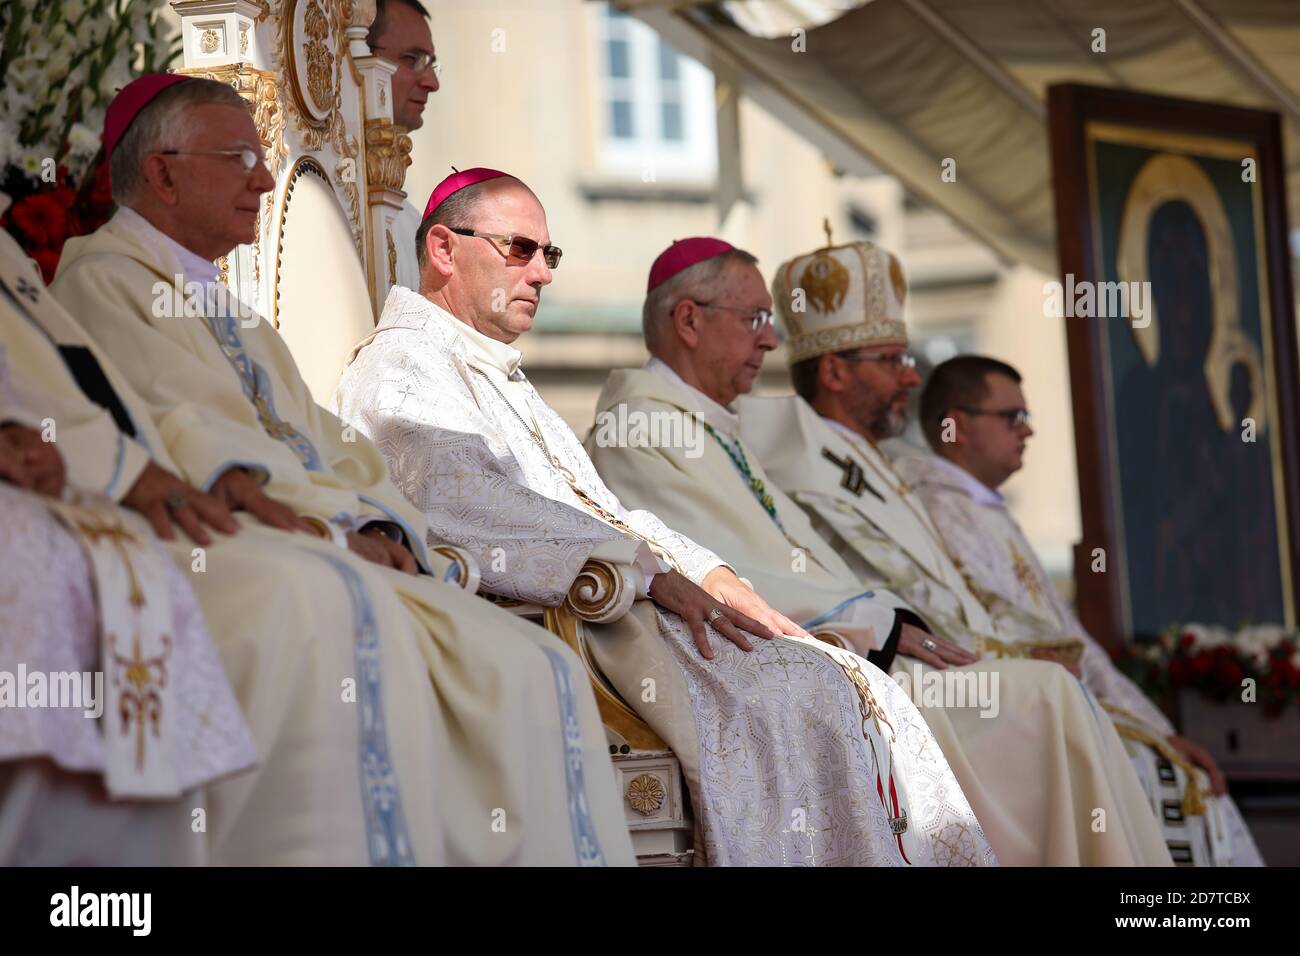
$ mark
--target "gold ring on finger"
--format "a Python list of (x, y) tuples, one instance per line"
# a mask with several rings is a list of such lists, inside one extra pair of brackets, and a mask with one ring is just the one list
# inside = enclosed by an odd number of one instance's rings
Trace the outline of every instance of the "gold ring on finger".
[(929, 652), (933, 652), (936, 650), (937, 646), (936, 642), (930, 638), (925, 638), (922, 642), (922, 648)]
[(711, 610), (708, 616), (708, 621), (710, 624), (714, 624), (725, 615), (721, 609), (715, 607), (715, 608)]

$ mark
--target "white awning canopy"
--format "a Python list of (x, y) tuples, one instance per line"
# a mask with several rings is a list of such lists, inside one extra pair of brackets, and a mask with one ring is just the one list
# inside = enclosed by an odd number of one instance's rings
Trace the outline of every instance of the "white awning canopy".
[[(681, 51), (696, 58), (825, 150), (832, 160), (852, 173), (886, 169), (918, 197), (941, 209), (1005, 257), (1053, 274), (1057, 270), (1046, 99), (1049, 84), (1078, 82), (1277, 111), (1283, 116), (1292, 223), (1300, 218), (1300, 0), (612, 0), (615, 6), (644, 20)], [(946, 183), (940, 175), (945, 160), (955, 160), (955, 181)]]

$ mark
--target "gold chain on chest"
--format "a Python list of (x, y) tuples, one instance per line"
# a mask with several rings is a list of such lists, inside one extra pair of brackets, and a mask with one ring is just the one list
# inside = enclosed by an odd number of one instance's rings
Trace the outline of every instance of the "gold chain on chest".
[(624, 521), (602, 506), (578, 484), (576, 477), (549, 449), (539, 429), (529, 424), (486, 372), (472, 365), (466, 365), (488, 384), (512, 413), (547, 458), (549, 462), (561, 475), (572, 492), (590, 513), (615, 529), (646, 543), (656, 555), (665, 561), (676, 571), (684, 573), (676, 561), (661, 545), (627, 525)]

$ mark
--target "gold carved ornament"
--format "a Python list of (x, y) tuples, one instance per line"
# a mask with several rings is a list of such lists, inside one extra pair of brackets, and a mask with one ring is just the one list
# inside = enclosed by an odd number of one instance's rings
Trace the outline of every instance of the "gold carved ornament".
[(472, 594), (477, 592), (481, 579), (481, 574), (472, 557), (462, 549), (448, 545), (441, 545), (429, 549), (435, 553), (446, 558), (457, 568), (457, 576), (455, 582), (458, 586)]
[(348, 0), (327, 0), (326, 9), (322, 9), (321, 0), (306, 0), (302, 29), (308, 40), (302, 44), (307, 88), (305, 95), (300, 81), (298, 39), (294, 23), (300, 0), (281, 0), (277, 13), (277, 40), (273, 55), (275, 70), (288, 75), (289, 93), (284, 102), (286, 112), (292, 116), (305, 152), (318, 152), (328, 144), (338, 156), (331, 184), (342, 195), (352, 226), (354, 245), (360, 256), (363, 249), (360, 193), (356, 168), (361, 146), (355, 136), (349, 136), (342, 108), (343, 66), (348, 57), (346, 35), (356, 5)]
[(630, 806), (637, 812), (644, 816), (648, 816), (660, 810), (664, 804), (667, 795), (663, 784), (657, 776), (647, 773), (643, 773), (632, 779), (628, 784), (625, 795)]
[(371, 190), (387, 190), (402, 191), (407, 167), (411, 165), (410, 153), (412, 148), (412, 142), (404, 127), (394, 125), (392, 121), (384, 118), (367, 119), (365, 129), (367, 183)]
[(385, 230), (387, 253), (388, 275), (390, 283), (395, 283), (397, 278), (396, 274), (397, 270), (397, 250), (390, 230)]
[(220, 45), (220, 33), (215, 29), (210, 28), (203, 31), (201, 35), (200, 44), (202, 52), (209, 54), (216, 52)]
[(306, 67), (308, 92), (313, 102), (319, 109), (329, 110), (333, 104), (335, 56), (326, 42), (330, 34), (329, 21), (317, 0), (307, 0), (303, 30), (308, 38), (302, 47), (307, 63)]
[(592, 622), (602, 622), (625, 613), (629, 588), (628, 580), (618, 567), (609, 562), (594, 559), (586, 562), (575, 578), (565, 599), (565, 606), (581, 620)]
[(830, 629), (820, 629), (812, 633), (812, 636), (819, 641), (840, 649), (851, 652), (855, 652), (851, 643), (845, 635), (837, 631)]

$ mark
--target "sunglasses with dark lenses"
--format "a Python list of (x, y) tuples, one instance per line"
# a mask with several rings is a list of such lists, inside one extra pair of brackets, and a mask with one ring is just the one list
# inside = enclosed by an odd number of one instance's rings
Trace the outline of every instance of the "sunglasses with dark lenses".
[(559, 247), (552, 245), (543, 246), (534, 239), (515, 235), (504, 235), (478, 231), (466, 228), (453, 228), (449, 230), (460, 235), (487, 239), (495, 245), (502, 244), (507, 247), (504, 255), (525, 262), (531, 261), (540, 247), (547, 267), (552, 270), (556, 269), (562, 256), (562, 251)]

